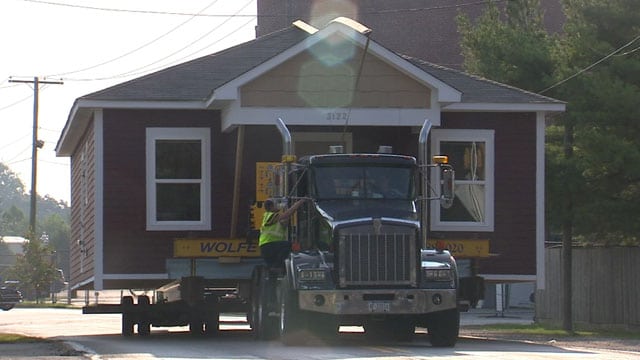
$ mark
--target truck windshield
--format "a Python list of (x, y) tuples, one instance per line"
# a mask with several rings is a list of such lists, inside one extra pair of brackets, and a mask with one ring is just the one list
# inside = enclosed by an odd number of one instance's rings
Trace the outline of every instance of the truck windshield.
[(354, 166), (322, 166), (314, 168), (315, 190), (318, 199), (386, 199), (413, 200), (415, 194), (412, 168), (383, 166)]

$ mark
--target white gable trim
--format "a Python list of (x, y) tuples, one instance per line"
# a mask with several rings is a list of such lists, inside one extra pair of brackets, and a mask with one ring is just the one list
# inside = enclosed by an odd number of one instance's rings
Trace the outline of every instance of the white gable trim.
[(368, 37), (348, 27), (334, 21), (331, 24), (304, 40), (235, 79), (216, 89), (211, 97), (207, 102), (208, 107), (215, 101), (227, 100), (240, 101), (240, 88), (245, 84), (259, 77), (295, 56), (303, 52), (332, 35), (338, 32), (344, 35), (368, 51), (367, 56), (376, 56), (401, 72), (433, 90), (436, 95), (437, 102), (448, 103), (461, 101), (461, 92), (434, 77), (375, 42), (371, 41), (367, 44)]
[(95, 245), (94, 254), (94, 289), (98, 291), (103, 289), (104, 255), (104, 162), (104, 122), (102, 109), (95, 110), (94, 125), (94, 134), (95, 172), (94, 207), (95, 211), (94, 230), (94, 239)]

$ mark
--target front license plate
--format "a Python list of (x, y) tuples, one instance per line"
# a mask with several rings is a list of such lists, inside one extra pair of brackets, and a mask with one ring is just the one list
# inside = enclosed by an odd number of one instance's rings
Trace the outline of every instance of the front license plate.
[(383, 313), (390, 312), (390, 302), (369, 302), (368, 304), (369, 310), (370, 312), (377, 313)]

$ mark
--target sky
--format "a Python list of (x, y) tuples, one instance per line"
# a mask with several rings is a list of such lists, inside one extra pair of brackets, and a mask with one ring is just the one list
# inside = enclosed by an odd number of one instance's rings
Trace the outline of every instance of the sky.
[(31, 83), (16, 83), (9, 80), (32, 81), (35, 77), (48, 81), (62, 81), (64, 84), (41, 84), (39, 90), (38, 123), (38, 139), (44, 141), (44, 146), (37, 152), (37, 193), (70, 203), (70, 158), (56, 157), (55, 148), (72, 106), (76, 98), (152, 72), (202, 56), (216, 52), (255, 38), (256, 14), (256, 0), (50, 0), (0, 0), (0, 161), (9, 167), (22, 181), (28, 193), (31, 187), (31, 168), (34, 89)]

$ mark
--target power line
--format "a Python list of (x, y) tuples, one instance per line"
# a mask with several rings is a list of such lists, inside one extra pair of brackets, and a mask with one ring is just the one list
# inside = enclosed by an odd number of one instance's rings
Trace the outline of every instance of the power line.
[[(209, 14), (181, 12), (130, 9), (118, 8), (113, 8), (62, 3), (53, 1), (35, 0), (23, 0), (23, 1), (42, 4), (65, 7), (90, 10), (110, 12), (131, 13), (158, 15), (188, 16), (209, 17), (228, 17), (228, 14)], [(403, 12), (413, 12), (439, 10), (453, 8), (461, 8), (471, 6), (484, 5), (490, 3), (498, 3), (507, 1), (509, 0), (480, 0), (480, 1), (458, 4), (424, 7), (418, 7), (402, 9), (394, 9), (370, 11), (365, 11), (360, 13), (369, 15), (376, 14), (383, 14)], [(261, 14), (260, 17), (286, 17), (291, 15), (285, 14)], [(245, 17), (257, 17), (257, 14), (242, 14), (236, 16)], [(356, 15), (354, 14), (342, 14), (345, 15)]]
[[(620, 51), (629, 46), (639, 39), (640, 39), (640, 34), (634, 38), (634, 39), (610, 53), (605, 56), (597, 61), (582, 69), (570, 76), (544, 89), (538, 92), (541, 94), (562, 84), (574, 78), (591, 69), (609, 58), (613, 56)], [(631, 51), (638, 50), (635, 49)]]
[[(173, 64), (178, 63), (214, 45), (228, 36), (234, 33), (253, 21), (253, 17), (238, 27), (229, 31), (228, 33), (218, 39), (214, 42), (207, 45), (178, 59), (154, 68), (146, 69), (153, 65), (157, 64), (187, 49), (211, 34), (233, 19), (235, 15), (231, 15), (230, 17), (220, 24), (186, 45), (170, 54), (145, 65), (114, 75), (104, 77), (88, 78), (65, 78), (65, 80), (74, 81), (99, 81), (115, 79), (125, 77), (138, 75), (151, 72), (159, 69), (163, 69)], [(250, 0), (236, 13), (239, 13), (251, 4), (252, 0)]]
[(29, 134), (22, 135), (24, 136), (18, 138), (12, 142), (1, 147), (0, 146), (0, 150), (2, 150), (11, 146), (17, 143), (22, 141), (23, 140), (27, 137), (31, 135)]
[(37, 197), (36, 190), (37, 166), (37, 151), (43, 144), (39, 141), (37, 136), (38, 128), (38, 118), (39, 96), (39, 92), (40, 84), (63, 84), (62, 81), (41, 80), (39, 77), (33, 77), (33, 80), (25, 80), (9, 79), (9, 82), (20, 83), (33, 84), (34, 95), (33, 96), (34, 100), (33, 111), (33, 130), (32, 153), (32, 168), (31, 185), (30, 208), (30, 223), (29, 232), (30, 236), (34, 236), (36, 227), (36, 201)]
[(72, 74), (92, 69), (114, 62), (143, 49), (167, 36), (194, 19), (200, 14), (215, 4), (219, 0), (214, 0), (198, 12), (185, 21), (174, 27), (168, 31), (152, 40), (132, 50), (106, 61), (90, 66), (77, 70), (58, 74), (54, 76), (60, 76)]
[[(35, 0), (23, 0), (23, 1), (43, 4), (73, 8), (90, 10), (105, 11), (109, 12), (132, 13), (146, 14), (157, 15), (192, 16), (205, 17), (228, 17), (228, 14), (204, 14), (198, 13), (198, 14), (182, 12), (157, 11), (153, 10), (139, 10), (133, 9), (113, 8), (90, 6), (75, 4), (70, 4), (51, 1)], [(255, 14), (249, 14), (245, 15), (239, 15), (247, 17), (250, 16), (255, 16)]]
[(2, 111), (17, 105), (31, 98), (32, 96), (30, 95), (17, 101), (13, 103), (7, 105), (3, 107), (0, 107), (0, 111)]

